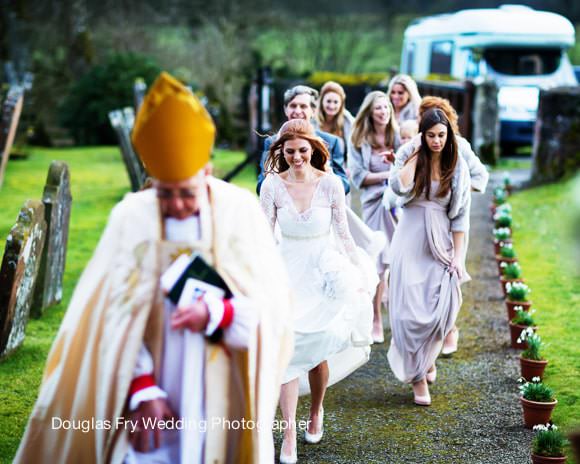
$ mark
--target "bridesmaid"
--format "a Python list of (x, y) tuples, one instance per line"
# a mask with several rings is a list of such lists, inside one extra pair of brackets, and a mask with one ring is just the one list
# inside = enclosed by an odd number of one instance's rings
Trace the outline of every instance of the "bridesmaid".
[(389, 83), (388, 92), (389, 97), (394, 109), (396, 119), (399, 124), (407, 120), (416, 120), (418, 117), (418, 112), (421, 99), (416, 82), (409, 76), (405, 74), (398, 74), (392, 78)]
[(404, 212), (393, 237), (389, 258), (390, 268), (389, 296), (392, 337), (388, 357), (390, 367), (399, 380), (413, 385), (414, 403), (427, 407), (432, 403), (427, 383), (436, 381), (435, 361), (442, 347), (444, 338), (453, 328), (462, 300), (460, 284), (470, 279), (463, 266), (463, 252), (465, 232), (469, 228), (470, 188), (469, 170), (463, 158), (458, 155), (457, 142), (450, 123), (442, 110), (432, 109), (424, 114), (420, 121), (421, 147), (409, 156), (397, 157), (391, 174), (390, 185), (395, 194), (404, 198)]
[(345, 107), (346, 94), (342, 86), (334, 81), (328, 81), (322, 87), (320, 91), (320, 96), (316, 114), (316, 122), (319, 129), (339, 137), (345, 154), (345, 162), (347, 158), (347, 142), (351, 135), (354, 118), (350, 112)]
[(387, 238), (387, 243), (377, 259), (377, 269), (380, 279), (374, 300), (373, 340), (381, 344), (384, 340), (381, 307), (383, 301), (388, 249), (395, 227), (395, 219), (389, 210), (382, 204), (382, 196), (387, 186), (394, 153), (400, 145), (398, 126), (395, 120), (392, 106), (386, 94), (380, 91), (373, 91), (366, 96), (356, 117), (349, 147), (348, 165), (352, 184), (361, 190), (361, 197), (363, 221), (373, 230), (384, 232)]

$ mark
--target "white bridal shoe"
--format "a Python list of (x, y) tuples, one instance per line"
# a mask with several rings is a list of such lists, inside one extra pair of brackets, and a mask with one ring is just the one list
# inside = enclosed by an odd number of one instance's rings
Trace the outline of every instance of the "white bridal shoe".
[(297, 462), (297, 451), (296, 444), (293, 448), (293, 449), (292, 453), (288, 455), (284, 454), (283, 453), (284, 445), (284, 441), (283, 440), (281, 447), (279, 460), (280, 464), (296, 464)]
[(323, 408), (321, 408), (320, 413), (320, 423), (321, 427), (319, 432), (315, 434), (312, 434), (308, 432), (308, 427), (305, 431), (305, 441), (310, 444), (316, 444), (320, 442), (323, 436), (324, 431), (323, 424), (324, 412)]

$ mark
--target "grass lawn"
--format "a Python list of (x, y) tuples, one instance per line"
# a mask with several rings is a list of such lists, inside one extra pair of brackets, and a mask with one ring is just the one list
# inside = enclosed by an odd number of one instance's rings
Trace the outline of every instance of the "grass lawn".
[[(71, 188), (73, 199), (62, 304), (49, 309), (41, 319), (29, 321), (23, 346), (0, 364), (0, 463), (8, 463), (12, 461), (37, 394), (46, 357), (76, 283), (96, 245), (111, 209), (129, 189), (129, 181), (117, 147), (92, 147), (65, 149), (32, 149), (28, 160), (11, 160), (8, 164), (4, 185), (0, 191), (0, 254), (4, 251), (6, 237), (25, 199), (41, 199), (50, 161), (57, 159), (68, 163), (71, 173)], [(216, 149), (214, 160), (216, 176), (222, 176), (245, 157), (243, 153)], [(253, 191), (255, 186), (255, 172), (253, 166), (248, 166), (234, 179), (234, 183)]]
[(513, 207), (514, 229), (514, 245), (528, 285), (532, 290), (531, 298), (537, 311), (535, 315), (539, 328), (538, 332), (546, 343), (545, 356), (549, 361), (546, 372), (545, 382), (555, 390), (558, 403), (553, 415), (553, 421), (567, 431), (580, 428), (580, 283), (578, 263), (573, 261), (572, 244), (573, 236), (571, 224), (572, 187), (573, 180), (522, 191), (512, 196), (509, 201)]

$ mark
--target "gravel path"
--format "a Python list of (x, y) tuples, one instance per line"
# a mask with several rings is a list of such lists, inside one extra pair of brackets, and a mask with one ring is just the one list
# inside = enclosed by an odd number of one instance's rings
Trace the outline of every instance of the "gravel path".
[[(459, 351), (450, 359), (438, 359), (438, 380), (431, 388), (433, 403), (428, 409), (413, 405), (411, 387), (398, 382), (389, 369), (386, 356), (390, 332), (385, 332), (387, 343), (373, 346), (370, 362), (343, 381), (329, 389), (325, 401), (325, 436), (319, 445), (307, 445), (299, 433), (298, 446), (299, 462), (316, 463), (524, 463), (529, 462), (531, 432), (523, 427), (521, 409), (518, 398), (517, 379), (519, 375), (518, 353), (510, 348), (506, 313), (499, 285), (491, 240), (492, 224), (488, 209), (491, 193), (473, 195), (468, 267), (473, 280), (463, 287), (464, 299), (458, 322), (460, 332)], [(300, 398), (297, 420), (308, 419), (309, 398)], [(281, 436), (276, 432), (276, 448), (279, 452)]]

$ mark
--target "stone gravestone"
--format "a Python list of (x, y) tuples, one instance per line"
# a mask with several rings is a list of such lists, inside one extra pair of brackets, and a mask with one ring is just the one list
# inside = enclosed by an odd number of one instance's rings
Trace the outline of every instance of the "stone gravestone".
[(144, 98), (147, 90), (147, 86), (143, 78), (137, 78), (134, 83), (133, 89), (134, 97), (134, 104), (135, 112), (138, 112)]
[(28, 319), (45, 239), (46, 229), (43, 203), (37, 200), (27, 200), (21, 210), (16, 223), (12, 228), (7, 239), (4, 255), (0, 269), (0, 358), (9, 354), (22, 344), (25, 334), (25, 329)]
[(64, 162), (53, 161), (50, 166), (43, 194), (44, 213), (47, 226), (46, 238), (39, 269), (32, 307), (30, 312), (32, 317), (39, 318), (45, 308), (60, 303), (62, 296), (62, 285), (65, 266), (70, 214), (72, 198), (70, 191), (70, 178), (68, 166)]
[(532, 176), (532, 181), (537, 183), (542, 182), (552, 182), (576, 173), (580, 170), (580, 86), (574, 87), (560, 87), (541, 91), (537, 119), (535, 129), (532, 159), (533, 159)]
[(16, 133), (18, 123), (22, 109), (23, 101), (23, 87), (14, 85), (10, 88), (1, 109), (0, 120), (0, 188), (3, 186), (4, 175), (10, 152)]
[(134, 110), (129, 107), (122, 110), (114, 110), (109, 113), (109, 120), (118, 137), (122, 155), (129, 177), (132, 191), (139, 191), (148, 176), (143, 165), (133, 148), (130, 135), (133, 127), (135, 116)]

